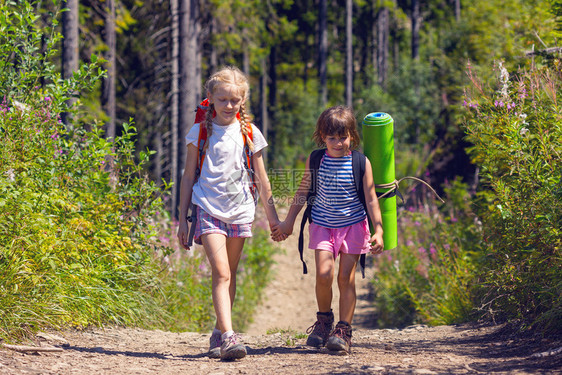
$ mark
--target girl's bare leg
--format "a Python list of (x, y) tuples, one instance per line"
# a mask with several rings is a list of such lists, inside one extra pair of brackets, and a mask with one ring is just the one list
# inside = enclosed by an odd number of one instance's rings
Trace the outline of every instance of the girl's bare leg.
[(340, 253), (340, 266), (338, 276), (338, 285), (340, 293), (339, 309), (340, 311), (340, 321), (344, 321), (351, 324), (355, 310), (356, 302), (355, 273), (358, 260), (360, 256), (352, 254), (346, 254)]
[(217, 233), (200, 236), (212, 270), (212, 295), (215, 312), (217, 319), (216, 327), (223, 333), (232, 329), (232, 323), (231, 310), (234, 299), (236, 287), (236, 272), (242, 251), (244, 242), (244, 238), (226, 238), (226, 236)]
[(332, 252), (321, 250), (315, 250), (316, 278), (316, 288), (315, 288), (318, 307), (318, 312), (331, 312), (332, 294), (332, 286), (334, 275), (334, 270), (335, 264)]

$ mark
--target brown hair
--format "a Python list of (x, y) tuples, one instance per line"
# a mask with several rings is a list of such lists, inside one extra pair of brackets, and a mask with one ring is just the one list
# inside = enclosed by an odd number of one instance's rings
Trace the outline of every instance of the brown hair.
[[(205, 85), (206, 92), (210, 93), (214, 93), (217, 88), (221, 85), (231, 85), (237, 88), (243, 99), (240, 108), (240, 125), (242, 133), (250, 150), (254, 151), (254, 145), (248, 134), (247, 126), (250, 126), (251, 116), (247, 113), (245, 104), (249, 95), (249, 84), (248, 79), (245, 74), (236, 67), (232, 66), (226, 66), (210, 76)], [(214, 109), (214, 105), (209, 103), (209, 109), (207, 110), (205, 122), (207, 130), (208, 137), (210, 137), (212, 133), (212, 120)], [(205, 146), (207, 148), (207, 142)]]
[(356, 119), (353, 110), (349, 107), (339, 105), (326, 109), (318, 118), (315, 131), (313, 135), (313, 139), (319, 147), (325, 147), (324, 137), (329, 136), (341, 136), (346, 135), (351, 138), (351, 149), (354, 149), (358, 147), (360, 143), (360, 137), (358, 132)]

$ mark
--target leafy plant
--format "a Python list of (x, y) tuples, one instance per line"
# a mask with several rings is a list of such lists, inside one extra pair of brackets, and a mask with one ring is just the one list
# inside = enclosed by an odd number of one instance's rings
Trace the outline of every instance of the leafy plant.
[(562, 265), (562, 124), (559, 95), (562, 91), (562, 73), (559, 59), (554, 59), (551, 65), (510, 73), (501, 62), (497, 63), (497, 79), (489, 88), (468, 70), (472, 83), (466, 95), (467, 117), (466, 125), (467, 139), (475, 145), (469, 150), (473, 161), (481, 167), (483, 188), (478, 195), (478, 212), (482, 219), (487, 259), (482, 277), (481, 293), (483, 313), (493, 319), (517, 321), (523, 325), (552, 330), (561, 330), (562, 314), (560, 297), (562, 293), (562, 275), (559, 271)]
[(421, 322), (433, 325), (459, 323), (472, 319), (473, 301), (472, 292), (478, 266), (481, 260), (480, 224), (476, 220), (469, 207), (470, 203), (466, 185), (459, 181), (455, 181), (445, 188), (447, 204), (438, 211), (435, 206), (408, 207), (400, 212), (399, 219), (399, 244), (397, 248), (384, 253), (374, 259), (375, 273), (373, 283), (375, 294), (375, 304), (378, 310), (378, 323), (382, 326), (402, 327)]
[[(0, 107), (0, 132), (4, 146), (0, 156), (0, 312), (0, 338), (14, 341), (43, 328), (113, 324), (151, 327), (202, 330), (211, 327), (212, 311), (209, 275), (202, 256), (188, 256), (170, 243), (176, 232), (164, 210), (165, 193), (146, 177), (144, 169), (153, 151), (135, 152), (137, 133), (133, 120), (122, 124), (122, 134), (113, 140), (105, 140), (101, 123), (86, 120), (76, 108), (66, 108), (70, 93), (91, 89), (103, 74), (94, 57), (92, 65), (84, 65), (68, 80), (61, 80), (50, 60), (57, 53), (53, 49), (60, 37), (55, 31), (56, 22), (47, 30), (40, 30), (31, 2), (1, 2), (0, 9), (0, 87), (4, 93)], [(239, 312), (241, 325), (246, 324), (267, 280), (272, 246), (267, 243), (267, 236), (259, 232), (249, 243), (244, 270), (241, 274)], [(74, 123), (65, 126), (60, 120), (61, 111), (75, 111)]]

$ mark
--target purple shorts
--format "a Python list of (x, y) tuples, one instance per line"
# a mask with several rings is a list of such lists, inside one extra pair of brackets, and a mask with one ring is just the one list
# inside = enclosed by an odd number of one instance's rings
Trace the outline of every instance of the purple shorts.
[(194, 235), (194, 242), (197, 244), (202, 244), (201, 239), (201, 235), (215, 233), (223, 234), (227, 237), (241, 237), (245, 238), (252, 237), (252, 224), (228, 224), (210, 215), (198, 206), (197, 207), (197, 220)]
[(370, 234), (367, 217), (364, 220), (355, 224), (341, 228), (328, 228), (312, 223), (309, 225), (309, 249), (315, 249), (329, 251), (333, 253), (336, 259), (339, 253), (350, 254), (364, 254), (370, 252)]

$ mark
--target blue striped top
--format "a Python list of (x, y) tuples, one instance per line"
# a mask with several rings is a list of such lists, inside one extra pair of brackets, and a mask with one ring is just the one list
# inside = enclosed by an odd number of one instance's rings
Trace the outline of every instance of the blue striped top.
[(355, 224), (365, 219), (366, 213), (356, 191), (352, 170), (352, 157), (351, 153), (347, 156), (336, 158), (330, 157), (326, 152), (322, 159), (318, 172), (317, 181), (317, 192), (311, 214), (313, 222), (318, 225), (329, 228), (341, 228)]

